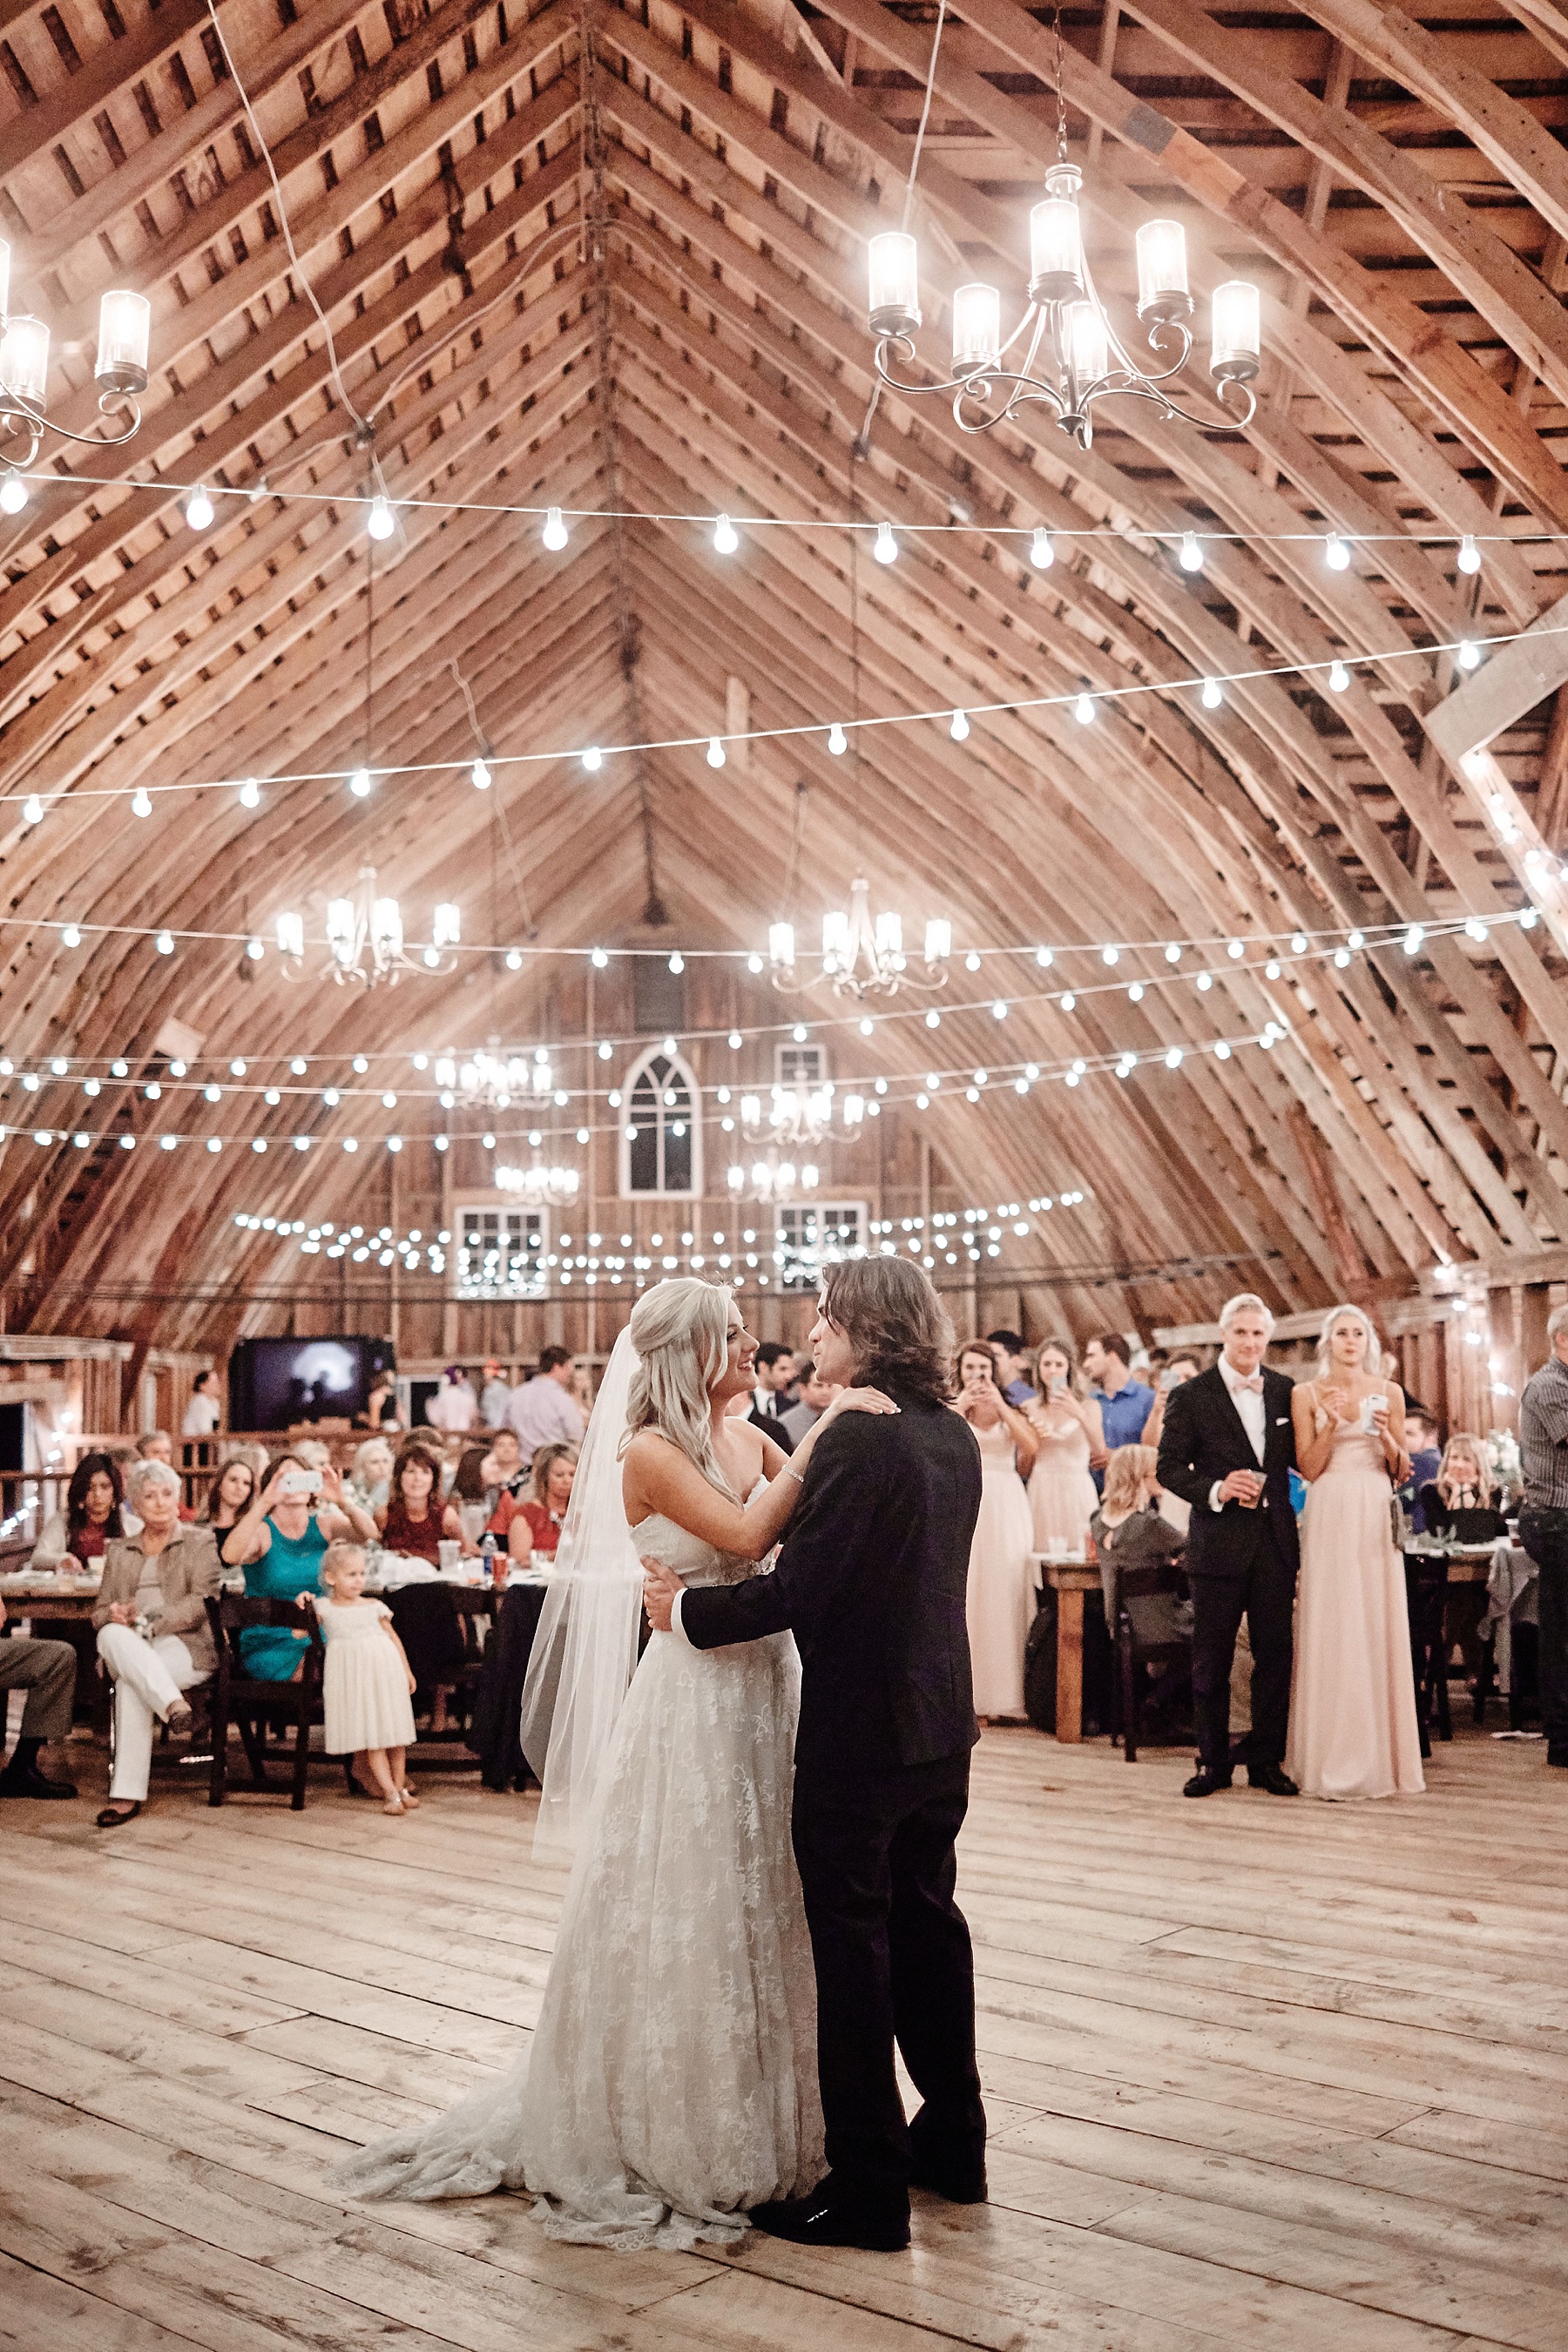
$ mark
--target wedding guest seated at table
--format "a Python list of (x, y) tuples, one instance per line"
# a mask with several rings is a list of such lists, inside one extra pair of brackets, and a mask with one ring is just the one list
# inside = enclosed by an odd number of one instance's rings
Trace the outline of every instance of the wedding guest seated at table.
[(115, 1828), (139, 1814), (147, 1797), (154, 1719), (178, 1729), (190, 1722), (191, 1707), (184, 1693), (209, 1677), (216, 1664), (204, 1601), (219, 1589), (219, 1560), (212, 1530), (180, 1523), (181, 1480), (174, 1469), (154, 1457), (142, 1462), (132, 1476), (129, 1498), (142, 1523), (137, 1535), (111, 1539), (106, 1550), (98, 1602), (92, 1615), (100, 1658), (114, 1685), (114, 1760), (107, 1804), (96, 1818), (99, 1828)]
[(577, 1446), (558, 1441), (539, 1447), (532, 1457), (529, 1493), (521, 1499), (503, 1493), (489, 1524), (489, 1531), (505, 1543), (513, 1565), (525, 1566), (537, 1552), (547, 1565), (554, 1559), (573, 1486), (578, 1454)]
[(255, 1496), (258, 1475), (248, 1458), (237, 1455), (227, 1460), (210, 1483), (205, 1499), (194, 1524), (212, 1528), (220, 1538), (234, 1528), (249, 1507)]
[[(242, 1517), (221, 1540), (221, 1560), (244, 1570), (247, 1596), (293, 1601), (300, 1591), (316, 1584), (320, 1562), (329, 1542), (348, 1536), (369, 1543), (375, 1536), (374, 1519), (345, 1494), (336, 1471), (313, 1468), (290, 1451), (273, 1459)], [(251, 1626), (241, 1631), (238, 1652), (247, 1672), (258, 1680), (289, 1682), (300, 1673), (309, 1635), (287, 1626)]]
[(63, 1567), (79, 1569), (101, 1562), (108, 1541), (136, 1531), (141, 1523), (125, 1512), (123, 1482), (118, 1466), (106, 1453), (93, 1452), (82, 1454), (71, 1475), (64, 1509), (52, 1515), (41, 1530), (29, 1562), (35, 1571), (53, 1573)]
[(1130, 1444), (1112, 1450), (1106, 1467), (1103, 1501), (1090, 1522), (1099, 1560), (1107, 1625), (1114, 1639), (1119, 1602), (1119, 1578), (1123, 1568), (1165, 1565), (1182, 1557), (1185, 1542), (1158, 1512), (1157, 1452), (1148, 1445)]
[(432, 1566), (439, 1565), (439, 1544), (442, 1539), (458, 1540), (467, 1553), (478, 1548), (468, 1540), (456, 1506), (441, 1501), (442, 1460), (430, 1446), (415, 1439), (405, 1443), (395, 1460), (387, 1503), (374, 1513), (374, 1523), (385, 1550), (426, 1560)]
[(523, 1459), (520, 1438), (509, 1425), (497, 1429), (482, 1465), (482, 1475), (490, 1513), (494, 1512), (503, 1492), (521, 1501), (528, 1495), (531, 1479), (531, 1467)]
[[(78, 1654), (69, 1643), (14, 1634), (0, 1640), (0, 1709), (12, 1690), (26, 1690), (26, 1699), (16, 1747), (0, 1776), (0, 1798), (67, 1799), (78, 1796), (74, 1783), (47, 1777), (39, 1768), (39, 1754), (47, 1746), (64, 1742), (70, 1730)], [(5, 1603), (0, 1599), (0, 1630), (6, 1622)]]
[(345, 1493), (364, 1510), (372, 1515), (386, 1504), (390, 1492), (395, 1456), (391, 1444), (382, 1436), (371, 1436), (358, 1446), (345, 1483)]
[(489, 1500), (483, 1475), (488, 1449), (479, 1444), (467, 1447), (457, 1463), (447, 1498), (450, 1507), (458, 1511), (465, 1538), (470, 1546), (478, 1546), (495, 1507)]
[(1497, 1505), (1484, 1440), (1469, 1433), (1455, 1433), (1445, 1449), (1436, 1478), (1424, 1485), (1418, 1493), (1426, 1533), (1451, 1537), (1460, 1544), (1488, 1544), (1506, 1533), (1506, 1517)]

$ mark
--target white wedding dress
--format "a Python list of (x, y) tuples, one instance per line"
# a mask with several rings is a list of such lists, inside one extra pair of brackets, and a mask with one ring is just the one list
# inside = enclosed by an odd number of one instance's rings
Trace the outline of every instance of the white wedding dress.
[[(652, 1636), (622, 1706), (569, 1882), (539, 2023), (520, 2065), (436, 2121), (366, 2149), (337, 2171), (335, 2182), (359, 2195), (427, 2200), (524, 2188), (538, 2194), (548, 2235), (631, 2251), (737, 2240), (748, 2207), (811, 2189), (826, 2169), (816, 2062), (816, 2003), (811, 1952), (791, 1842), (793, 1759), (801, 1669), (793, 1636), (787, 1633), (700, 1654), (671, 1635)], [(637, 1552), (664, 1560), (689, 1584), (738, 1581), (758, 1570), (656, 1516), (631, 1530)]]

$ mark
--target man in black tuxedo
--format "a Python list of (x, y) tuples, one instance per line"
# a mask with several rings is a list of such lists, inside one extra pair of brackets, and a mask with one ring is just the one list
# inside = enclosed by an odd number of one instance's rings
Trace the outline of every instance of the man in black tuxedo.
[(795, 1442), (784, 1425), (784, 1416), (793, 1402), (790, 1395), (794, 1376), (794, 1354), (779, 1341), (764, 1341), (758, 1347), (754, 1362), (755, 1387), (747, 1420), (764, 1433), (786, 1454), (793, 1453)]
[[(827, 1269), (811, 1345), (819, 1378), (881, 1390), (898, 1404), (896, 1415), (845, 1414), (818, 1441), (774, 1570), (735, 1585), (683, 1589), (668, 1570), (647, 1560), (647, 1602), (652, 1624), (708, 1650), (793, 1629), (803, 1664), (792, 1830), (813, 1947), (817, 1990), (818, 2065), (829, 2173), (812, 2195), (754, 2209), (752, 2222), (794, 2242), (895, 2250), (908, 2245), (910, 2180), (958, 2202), (984, 2202), (985, 2122), (975, 2058), (973, 1958), (968, 1927), (955, 1902), (955, 1838), (966, 1812), (971, 1748), (976, 1739), (965, 1610), (968, 1562), (981, 1495), (980, 1455), (972, 1431), (945, 1403), (952, 1333), (930, 1282), (905, 1259), (847, 1260)], [(895, 2074), (895, 2040), (924, 2105), (907, 2125)]]
[[(1199, 1749), (1198, 1765), (1183, 1793), (1195, 1799), (1231, 1786), (1234, 1761), (1246, 1760), (1250, 1785), (1281, 1796), (1299, 1793), (1284, 1769), (1293, 1652), (1293, 1608), (1300, 1546), (1288, 1475), (1296, 1460), (1289, 1379), (1261, 1367), (1274, 1319), (1259, 1297), (1244, 1293), (1221, 1309), (1222, 1356), (1215, 1367), (1166, 1393), (1158, 1456), (1158, 1483), (1192, 1506), (1186, 1563), (1194, 1601), (1193, 1689)], [(1253, 1654), (1251, 1732), (1234, 1759), (1229, 1749), (1229, 1684), (1237, 1633), (1245, 1611)]]

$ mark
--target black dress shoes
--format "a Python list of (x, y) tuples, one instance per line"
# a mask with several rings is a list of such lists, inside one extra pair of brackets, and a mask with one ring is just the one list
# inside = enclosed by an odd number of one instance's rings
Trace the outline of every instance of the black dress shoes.
[(1562, 1745), (1549, 1743), (1545, 1760), (1550, 1767), (1568, 1768), (1568, 1744)]
[(79, 1792), (75, 1785), (67, 1781), (47, 1779), (33, 1763), (19, 1769), (14, 1763), (0, 1773), (0, 1798), (22, 1798), (33, 1800), (75, 1800)]
[(949, 2202), (964, 2205), (983, 2204), (988, 2201), (988, 2185), (984, 2167), (960, 2168), (922, 2159), (917, 2152), (913, 2163), (910, 2184), (931, 2191)]
[(769, 2203), (752, 2209), (748, 2217), (754, 2227), (773, 2237), (806, 2246), (840, 2247), (877, 2251), (903, 2251), (910, 2244), (907, 2201), (873, 2200), (835, 2189), (831, 2176), (808, 2196)]
[(1299, 1787), (1277, 1763), (1264, 1766), (1249, 1766), (1247, 1774), (1249, 1786), (1278, 1796), (1293, 1797), (1300, 1793)]
[(1221, 1771), (1201, 1763), (1184, 1786), (1183, 1794), (1188, 1798), (1203, 1798), (1231, 1788), (1233, 1784), (1232, 1771), (1228, 1768)]

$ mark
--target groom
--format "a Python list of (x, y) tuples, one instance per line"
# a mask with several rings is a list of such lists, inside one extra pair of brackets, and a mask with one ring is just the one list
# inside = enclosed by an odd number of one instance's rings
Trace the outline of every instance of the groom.
[[(818, 1441), (774, 1571), (735, 1585), (685, 1589), (659, 1564), (645, 1560), (650, 1622), (705, 1651), (793, 1629), (803, 1662), (792, 1831), (816, 1969), (819, 2074), (829, 2173), (811, 2195), (755, 2208), (749, 2218), (764, 2231), (805, 2244), (896, 2250), (909, 2245), (910, 2181), (958, 2202), (984, 2202), (985, 2121), (975, 2060), (973, 1959), (968, 1927), (955, 1902), (955, 1839), (965, 1814), (974, 1723), (965, 1609), (969, 1554), (982, 1491), (978, 1446), (966, 1423), (945, 1407), (952, 1331), (930, 1282), (907, 1261), (878, 1257), (835, 1264), (825, 1276), (810, 1350), (820, 1381), (882, 1389), (900, 1408), (896, 1415), (845, 1414)], [(924, 2105), (907, 2125), (894, 2070), (895, 2040)]]
[[(1191, 1504), (1186, 1567), (1194, 1604), (1193, 1693), (1199, 1748), (1198, 1768), (1184, 1787), (1184, 1796), (1197, 1799), (1231, 1787), (1234, 1761), (1246, 1759), (1251, 1787), (1294, 1797), (1298, 1786), (1283, 1772), (1293, 1659), (1293, 1609), (1300, 1551), (1289, 1476), (1296, 1459), (1289, 1378), (1261, 1367), (1275, 1320), (1260, 1297), (1243, 1293), (1225, 1303), (1219, 1319), (1223, 1352), (1215, 1366), (1167, 1393), (1158, 1454), (1157, 1483)], [(1236, 1759), (1229, 1748), (1229, 1685), (1237, 1634), (1245, 1611), (1253, 1655), (1251, 1732)]]

